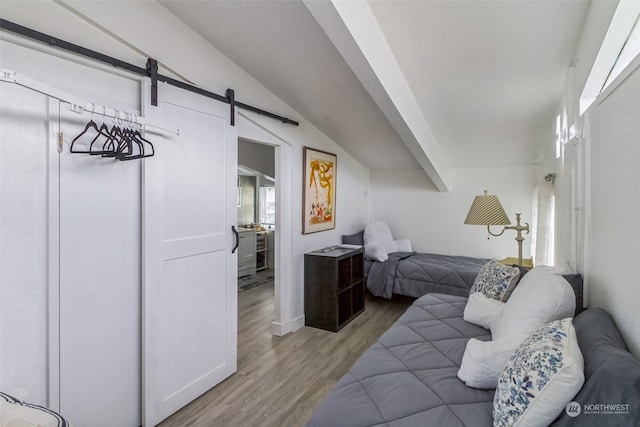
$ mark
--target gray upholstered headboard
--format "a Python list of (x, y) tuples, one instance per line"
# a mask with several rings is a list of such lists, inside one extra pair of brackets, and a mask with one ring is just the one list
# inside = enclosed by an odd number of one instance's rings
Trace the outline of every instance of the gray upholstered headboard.
[(580, 313), (584, 310), (583, 297), (583, 276), (579, 273), (572, 274), (564, 274), (562, 275), (571, 285), (574, 291), (576, 298), (576, 315)]

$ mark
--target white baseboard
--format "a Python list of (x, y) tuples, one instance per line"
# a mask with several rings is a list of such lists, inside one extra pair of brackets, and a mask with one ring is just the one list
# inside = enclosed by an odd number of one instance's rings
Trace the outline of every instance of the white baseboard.
[(304, 315), (302, 315), (290, 321), (281, 323), (277, 322), (272, 322), (271, 331), (273, 335), (279, 336), (283, 336), (290, 332), (294, 332), (304, 327), (305, 323), (305, 319)]
[(302, 315), (292, 320), (292, 325), (291, 332), (294, 332), (304, 327), (305, 325), (305, 317), (306, 316)]

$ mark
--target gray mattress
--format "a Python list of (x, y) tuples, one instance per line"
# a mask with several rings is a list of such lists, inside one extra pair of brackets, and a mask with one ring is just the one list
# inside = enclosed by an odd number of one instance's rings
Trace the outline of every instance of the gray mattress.
[(490, 331), (466, 322), (462, 318), (467, 298), (441, 294), (428, 294), (417, 300), (400, 318), (354, 365), (348, 374), (343, 377), (309, 420), (308, 427), (347, 426), (351, 427), (366, 426), (492, 426), (493, 390), (481, 390), (470, 388), (457, 378), (457, 374), (468, 339), (472, 337), (482, 340), (491, 340)]
[(367, 267), (367, 287), (373, 295), (391, 299), (392, 293), (416, 297), (431, 293), (444, 293), (452, 295), (468, 296), (477, 274), (490, 259), (411, 252), (398, 252), (389, 254), (389, 259), (384, 262), (371, 262)]
[[(430, 294), (419, 298), (403, 315), (354, 365), (317, 408), (306, 425), (312, 427), (345, 426), (354, 427), (377, 426), (430, 427), (469, 426), (480, 427), (493, 425), (492, 411), (494, 391), (469, 388), (456, 377), (468, 339), (474, 337), (483, 340), (490, 340), (490, 331), (466, 322), (462, 318), (467, 298), (440, 294)], [(573, 418), (562, 412), (552, 425), (553, 427), (640, 426), (640, 363), (629, 351), (611, 316), (603, 309), (593, 308), (581, 312), (574, 320), (577, 338), (584, 357), (585, 384), (573, 400), (582, 406), (597, 403), (612, 403), (626, 405), (627, 411), (619, 414), (603, 413), (585, 413)]]

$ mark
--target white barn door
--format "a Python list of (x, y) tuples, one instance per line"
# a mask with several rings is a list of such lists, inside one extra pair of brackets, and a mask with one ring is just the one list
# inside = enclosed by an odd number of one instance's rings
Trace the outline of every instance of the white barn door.
[(236, 222), (237, 130), (229, 125), (229, 106), (225, 104), (163, 84), (159, 82), (157, 107), (149, 105), (149, 86), (146, 90), (145, 113), (148, 122), (179, 130), (179, 136), (168, 135), (155, 145), (156, 156), (146, 160), (144, 167), (143, 240), (143, 381), (144, 425), (152, 427), (235, 372), (237, 364), (237, 255), (231, 252), (235, 243), (232, 228)]

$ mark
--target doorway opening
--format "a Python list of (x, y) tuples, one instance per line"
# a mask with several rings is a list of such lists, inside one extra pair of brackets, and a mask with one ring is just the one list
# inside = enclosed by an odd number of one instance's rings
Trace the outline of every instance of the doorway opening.
[(274, 151), (275, 166), (274, 171), (275, 185), (275, 212), (276, 222), (274, 234), (273, 251), (274, 281), (273, 293), (274, 311), (271, 326), (271, 334), (278, 336), (282, 336), (304, 326), (304, 314), (300, 315), (294, 318), (292, 306), (294, 298), (293, 279), (292, 247), (294, 238), (294, 219), (292, 215), (292, 202), (294, 190), (292, 184), (295, 176), (292, 165), (292, 157), (293, 145), (277, 126), (270, 122), (265, 124), (258, 118), (248, 113), (238, 111), (236, 117), (236, 125), (238, 129), (238, 139), (272, 147)]
[(258, 286), (273, 286), (276, 268), (275, 257), (276, 209), (275, 150), (273, 146), (240, 138), (238, 142), (237, 221), (240, 236), (238, 252), (238, 294)]

